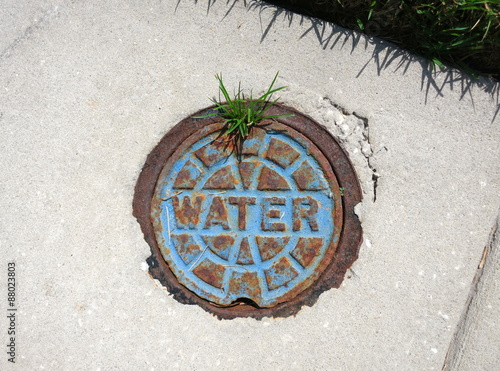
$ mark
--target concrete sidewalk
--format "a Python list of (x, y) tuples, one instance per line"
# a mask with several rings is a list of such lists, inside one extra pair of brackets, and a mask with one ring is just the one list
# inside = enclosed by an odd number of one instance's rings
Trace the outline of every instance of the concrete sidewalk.
[[(8, 344), (7, 262), (16, 262), (16, 293), (15, 364), (8, 362), (7, 346), (0, 358), (1, 370), (158, 370), (169, 369), (194, 370), (228, 369), (257, 370), (440, 370), (444, 365), (453, 370), (494, 370), (500, 368), (500, 314), (498, 237), (490, 231), (496, 226), (500, 203), (499, 86), (485, 79), (475, 80), (452, 69), (434, 75), (422, 60), (381, 41), (253, 1), (135, 1), (80, 2), (61, 0), (8, 2), (0, 6), (0, 122), (1, 126), (0, 239), (3, 273), (2, 342)], [(340, 288), (323, 293), (313, 307), (304, 307), (294, 318), (219, 320), (196, 306), (181, 305), (148, 275), (146, 261), (151, 252), (131, 211), (135, 183), (148, 154), (168, 130), (186, 116), (210, 104), (208, 98), (218, 93), (214, 73), (222, 72), (229, 87), (253, 88), (255, 93), (267, 87), (276, 72), (280, 70), (281, 101), (313, 117), (337, 137), (351, 157), (363, 187), (364, 201), (357, 208), (365, 235), (359, 256)]]

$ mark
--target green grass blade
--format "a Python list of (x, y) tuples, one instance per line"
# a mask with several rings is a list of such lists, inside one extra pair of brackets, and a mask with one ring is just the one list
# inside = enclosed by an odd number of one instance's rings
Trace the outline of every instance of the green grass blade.
[(220, 76), (216, 74), (215, 76), (219, 83), (219, 87), (221, 92), (223, 93), (224, 97), (227, 102), (231, 102), (231, 99), (223, 83), (222, 78), (222, 74), (221, 72)]
[(271, 101), (272, 94), (285, 88), (286, 87), (274, 87), (280, 72), (277, 72), (266, 91), (258, 99), (252, 99), (252, 90), (250, 93), (250, 99), (247, 99), (240, 82), (232, 97), (229, 94), (223, 82), (222, 73), (215, 76), (219, 84), (219, 101), (222, 95), (225, 102), (220, 102), (215, 99), (211, 99), (214, 104), (215, 111), (196, 117), (201, 118), (216, 116), (220, 116), (226, 119), (223, 123), (225, 129), (225, 134), (234, 136), (234, 140), (241, 144), (249, 134), (251, 127), (258, 124), (262, 119), (272, 119), (280, 117), (284, 117), (293, 116), (293, 114), (264, 116), (264, 112), (271, 106), (277, 102), (279, 98)]

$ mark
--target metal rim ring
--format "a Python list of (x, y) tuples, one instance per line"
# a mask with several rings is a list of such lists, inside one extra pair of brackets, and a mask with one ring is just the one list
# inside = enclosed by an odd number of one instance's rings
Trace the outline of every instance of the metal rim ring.
[(159, 280), (179, 302), (187, 304), (196, 304), (220, 318), (229, 319), (240, 317), (262, 318), (267, 316), (284, 317), (296, 314), (304, 304), (312, 307), (321, 293), (331, 288), (339, 287), (347, 270), (357, 258), (362, 238), (362, 232), (359, 220), (354, 211), (354, 206), (362, 200), (361, 188), (353, 167), (347, 155), (327, 130), (312, 119), (292, 108), (277, 104), (273, 106), (266, 113), (272, 115), (291, 114), (295, 116), (278, 118), (276, 121), (298, 132), (314, 143), (328, 161), (343, 192), (342, 198), (343, 224), (339, 242), (332, 260), (316, 281), (295, 297), (271, 307), (259, 307), (251, 302), (241, 302), (233, 306), (222, 306), (204, 299), (188, 289), (177, 280), (162, 255), (156, 239), (150, 212), (157, 182), (166, 163), (182, 143), (195, 133), (208, 126), (221, 121), (219, 116), (200, 119), (195, 117), (202, 116), (214, 108), (208, 107), (181, 121), (168, 132), (149, 155), (136, 184), (133, 206), (133, 212), (139, 223), (152, 252), (147, 261), (150, 267), (149, 271), (152, 277)]

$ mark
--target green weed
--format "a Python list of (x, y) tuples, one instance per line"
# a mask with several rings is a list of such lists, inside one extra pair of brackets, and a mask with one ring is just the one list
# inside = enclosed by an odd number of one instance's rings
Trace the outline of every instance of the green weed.
[[(256, 125), (263, 120), (294, 115), (266, 115), (265, 112), (268, 108), (277, 102), (279, 98), (271, 102), (271, 98), (274, 93), (286, 87), (273, 88), (278, 76), (277, 72), (269, 87), (265, 93), (254, 100), (252, 93), (247, 97), (241, 88), (241, 83), (239, 83), (238, 88), (233, 97), (230, 96), (222, 80), (222, 74), (216, 74), (215, 76), (219, 84), (219, 100), (211, 99), (215, 106), (216, 111), (197, 118), (203, 118), (213, 116), (220, 116), (225, 119), (223, 123), (225, 128), (224, 134), (233, 136), (237, 143), (240, 143), (246, 139), (252, 127)], [(220, 93), (225, 101), (221, 101)]]

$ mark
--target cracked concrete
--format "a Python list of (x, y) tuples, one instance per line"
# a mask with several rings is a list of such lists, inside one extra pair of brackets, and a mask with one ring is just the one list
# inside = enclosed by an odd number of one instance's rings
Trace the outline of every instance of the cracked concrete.
[(477, 272), (472, 283), (469, 297), (465, 304), (463, 314), (459, 322), (446, 357), (443, 371), (452, 370), (495, 370), (499, 365), (500, 343), (498, 336), (500, 329), (498, 322), (500, 310), (500, 213), (492, 229), (489, 240), (485, 247)]
[(3, 36), (0, 42), (0, 64), (4, 59), (9, 57), (14, 50), (23, 42), (27, 40), (35, 31), (41, 29), (51, 18), (57, 14), (58, 8), (57, 2), (45, 2), (29, 3), (17, 2), (14, 4), (5, 4), (0, 9), (0, 19), (2, 19), (2, 23), (0, 26), (0, 32)]
[(341, 144), (350, 157), (357, 170), (365, 195), (374, 202), (376, 201), (376, 192), (379, 175), (371, 163), (371, 158), (374, 154), (370, 140), (369, 126), (368, 119), (356, 114), (356, 112), (349, 113), (347, 110), (334, 103), (327, 97), (323, 97), (317, 108), (324, 124), (328, 127), (333, 136), (338, 139)]
[[(0, 359), (0, 370), (20, 369), (82, 370), (93, 369), (183, 369), (368, 370), (441, 370), (457, 329), (463, 322), (463, 310), (500, 202), (498, 84), (484, 79), (475, 80), (450, 68), (433, 74), (422, 60), (380, 40), (372, 39), (318, 20), (302, 17), (254, 1), (105, 2), (79, 1), (38, 2), (23, 0), (0, 7), (3, 58), (0, 73), (1, 124), (0, 240), (3, 267), (15, 260), (18, 278), (17, 364), (9, 364), (4, 354)], [(207, 98), (218, 92), (214, 74), (222, 71), (227, 85), (264, 89), (279, 69), (282, 102), (309, 115), (338, 137), (356, 167), (365, 197), (358, 210), (365, 236), (359, 256), (340, 288), (323, 293), (313, 307), (303, 308), (294, 318), (220, 321), (197, 307), (178, 304), (142, 270), (150, 252), (131, 210), (135, 182), (149, 152), (169, 129), (188, 115), (210, 104)], [(491, 324), (498, 314), (496, 286), (485, 278), (498, 276), (498, 266), (487, 261), (478, 291), (469, 332), (455, 354), (462, 358), (456, 367), (490, 366), (499, 341), (498, 328)], [(1, 328), (8, 323), (2, 314)]]

